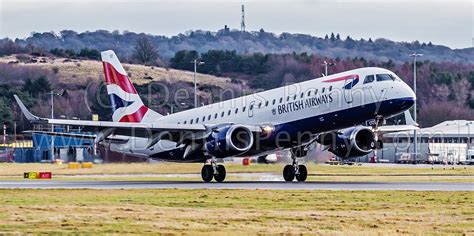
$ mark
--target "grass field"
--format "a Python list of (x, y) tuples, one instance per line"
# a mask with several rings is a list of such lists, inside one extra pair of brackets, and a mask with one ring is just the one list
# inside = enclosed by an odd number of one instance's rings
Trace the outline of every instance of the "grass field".
[[(6, 164), (0, 164), (0, 179), (5, 180), (19, 180), (23, 178), (23, 172), (35, 171), (33, 172), (48, 171), (52, 172), (55, 179), (68, 180), (89, 180), (93, 179), (110, 180), (200, 180), (199, 175), (202, 165), (198, 163), (193, 164), (173, 163), (161, 163), (99, 164), (89, 169), (68, 169), (66, 165), (36, 164)], [(395, 165), (387, 166), (383, 165), (379, 166), (370, 165), (356, 166), (335, 166), (311, 164), (307, 165), (309, 172), (308, 180), (319, 181), (401, 181), (458, 182), (474, 182), (474, 166), (440, 166), (426, 167), (400, 166)], [(228, 173), (271, 173), (280, 176), (284, 165), (279, 164), (271, 165), (255, 165), (245, 166), (233, 163), (227, 163), (226, 168)], [(240, 175), (238, 176), (229, 176), (226, 180), (245, 180), (246, 175)], [(175, 174), (178, 176), (145, 176), (142, 174)], [(248, 175), (248, 178), (255, 178), (260, 175)], [(179, 174), (197, 174), (189, 176), (190, 175), (179, 176)]]
[[(26, 64), (21, 62), (15, 65), (20, 66), (46, 69), (50, 71), (57, 70), (58, 76), (62, 82), (70, 84), (82, 85), (86, 84), (89, 79), (98, 80), (102, 78), (103, 74), (102, 62), (90, 60), (73, 60), (67, 61), (63, 58), (38, 57), (38, 61), (42, 59), (46, 61), (46, 63), (28, 63)], [(171, 69), (167, 69), (160, 67), (153, 67), (131, 64), (123, 64), (124, 67), (133, 83), (140, 84), (147, 84), (151, 82), (149, 79), (145, 79), (145, 77), (152, 77), (154, 82), (165, 81), (180, 81), (193, 82), (193, 72)], [(225, 89), (236, 88), (237, 85), (230, 83), (231, 79), (198, 73), (196, 77), (200, 84), (214, 85)], [(0, 57), (0, 63), (6, 63), (14, 61), (17, 61), (15, 55)]]
[(244, 190), (0, 190), (0, 233), (86, 233), (91, 234), (116, 233), (139, 234), (158, 232), (165, 233), (180, 233), (193, 234), (197, 233), (228, 234), (268, 233), (273, 234), (314, 234), (318, 233), (351, 235), (418, 234), (474, 234), (474, 200), (471, 192), (421, 192), (399, 191), (310, 191)]

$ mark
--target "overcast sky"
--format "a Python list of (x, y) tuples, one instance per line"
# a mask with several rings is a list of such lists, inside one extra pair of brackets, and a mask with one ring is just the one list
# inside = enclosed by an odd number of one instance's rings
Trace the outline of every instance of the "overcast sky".
[(173, 1), (169, 0), (101, 0), (54, 0), (0, 0), (0, 37), (25, 38), (32, 32), (59, 31), (65, 29), (70, 29), (80, 32), (100, 29), (141, 32), (160, 35), (175, 35), (186, 31), (199, 29), (217, 31), (227, 24), (231, 28), (240, 28), (241, 11), (239, 6), (244, 3), (247, 30), (254, 31), (261, 29), (271, 32), (279, 33), (283, 32), (302, 33), (320, 36), (333, 32), (340, 33), (344, 38), (348, 35), (354, 38), (386, 38), (396, 41), (418, 41), (444, 45), (454, 48), (473, 47), (474, 23), (474, 0), (405, 0), (401, 1), (389, 0), (289, 0), (273, 1), (269, 0), (225, 1), (210, 0), (206, 1), (192, 0)]

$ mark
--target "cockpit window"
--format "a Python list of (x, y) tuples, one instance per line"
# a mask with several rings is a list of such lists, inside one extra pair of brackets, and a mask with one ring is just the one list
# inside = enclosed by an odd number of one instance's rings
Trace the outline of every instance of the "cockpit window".
[(366, 76), (364, 80), (364, 84), (373, 82), (375, 79), (374, 75), (369, 75), (367, 76)]
[(388, 80), (394, 81), (395, 79), (392, 75), (388, 74), (378, 74), (376, 75), (376, 79), (379, 83), (379, 81), (390, 81)]

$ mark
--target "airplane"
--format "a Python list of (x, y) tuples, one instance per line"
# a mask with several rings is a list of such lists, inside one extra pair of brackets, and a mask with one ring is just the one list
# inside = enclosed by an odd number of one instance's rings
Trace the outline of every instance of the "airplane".
[(416, 97), (411, 88), (394, 73), (386, 69), (373, 67), (356, 69), (248, 95), (167, 115), (162, 115), (145, 106), (114, 52), (110, 50), (101, 53), (107, 89), (113, 112), (112, 121), (91, 121), (41, 118), (31, 114), (15, 94), (15, 98), (24, 115), (30, 122), (46, 124), (80, 126), (84, 132), (92, 132), (96, 134), (70, 134), (51, 132), (40, 132), (52, 135), (71, 136), (94, 140), (94, 144), (109, 142), (114, 149), (160, 160), (175, 162), (202, 162), (201, 176), (204, 182), (224, 182), (226, 175), (226, 170), (223, 164), (217, 164), (217, 160), (228, 157), (259, 156), (272, 153), (279, 150), (290, 150), (292, 162), (284, 167), (283, 174), (285, 181), (296, 181), (304, 182), (307, 178), (307, 166), (298, 163), (298, 158), (305, 156), (310, 145), (316, 142), (325, 146), (327, 150), (344, 159), (365, 155), (384, 146), (378, 138), (381, 133), (417, 129), (416, 125), (394, 126), (382, 125), (385, 119), (407, 111), (414, 104)]

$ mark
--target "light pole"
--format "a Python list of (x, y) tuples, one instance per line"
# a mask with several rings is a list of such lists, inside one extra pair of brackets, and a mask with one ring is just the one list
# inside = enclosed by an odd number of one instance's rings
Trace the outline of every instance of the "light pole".
[(204, 62), (197, 59), (195, 59), (190, 63), (194, 63), (194, 73), (193, 77), (194, 83), (194, 108), (197, 108), (197, 88), (196, 77), (197, 69), (197, 65), (201, 65), (205, 64)]
[(474, 124), (473, 123), (472, 121), (467, 123), (466, 123), (468, 130), (468, 137), (467, 135), (468, 140), (467, 141), (468, 145), (467, 147), (469, 151), (471, 148), (471, 144), (470, 125)]
[(326, 66), (325, 67), (325, 76), (328, 76), (328, 66), (333, 66), (337, 65), (333, 62), (328, 63), (326, 60), (325, 60), (322, 65)]
[[(59, 96), (60, 94), (52, 91), (49, 93), (46, 94), (51, 96), (51, 119), (54, 119), (54, 96)], [(51, 161), (53, 162), (55, 160), (54, 145), (54, 135), (51, 135)], [(51, 131), (53, 134), (54, 130), (54, 126), (52, 123), (51, 127)]]
[(7, 127), (4, 123), (3, 128), (3, 144), (6, 145), (6, 136), (7, 134), (6, 133)]
[[(413, 84), (415, 96), (417, 95), (417, 88), (416, 83), (417, 79), (416, 75), (417, 64), (416, 66), (417, 57), (419, 57), (423, 56), (423, 54), (419, 54), (415, 52), (416, 53), (414, 53), (408, 56), (415, 58), (413, 63), (414, 67), (413, 66), (414, 74), (414, 86)], [(415, 162), (418, 152), (417, 146), (418, 142), (417, 135), (417, 130), (414, 130), (414, 150)], [(417, 122), (417, 102), (415, 99), (414, 108), (414, 120), (416, 124)]]

